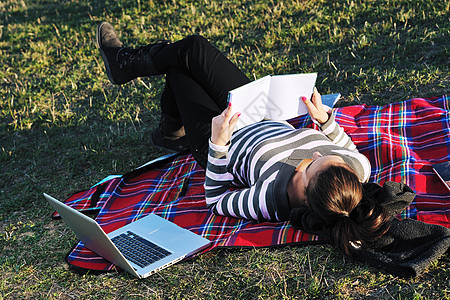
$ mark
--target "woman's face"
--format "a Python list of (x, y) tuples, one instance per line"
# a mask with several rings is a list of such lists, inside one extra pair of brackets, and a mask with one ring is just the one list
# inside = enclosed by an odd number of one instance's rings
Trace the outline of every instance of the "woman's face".
[(340, 156), (334, 155), (329, 155), (323, 156), (318, 152), (314, 152), (312, 157), (312, 161), (305, 169), (302, 173), (302, 181), (305, 191), (310, 181), (317, 173), (331, 165), (336, 165), (345, 164), (344, 160)]

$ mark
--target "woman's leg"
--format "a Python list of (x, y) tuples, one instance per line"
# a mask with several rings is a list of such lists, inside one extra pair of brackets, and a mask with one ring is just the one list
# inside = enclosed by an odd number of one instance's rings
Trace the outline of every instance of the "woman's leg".
[[(210, 123), (212, 118), (223, 111), (227, 105), (227, 96), (229, 91), (250, 81), (243, 72), (230, 61), (204, 38), (198, 35), (190, 36), (175, 43), (159, 42), (135, 49), (124, 48), (112, 26), (105, 22), (99, 25), (97, 29), (97, 43), (105, 65), (108, 77), (113, 84), (122, 84), (140, 76), (148, 76), (166, 73), (171, 92), (176, 97), (165, 97), (171, 94), (165, 91), (161, 100), (161, 106), (171, 109), (176, 105), (186, 129), (191, 150), (202, 166), (206, 165), (207, 142), (210, 135)], [(168, 132), (163, 128), (158, 128), (158, 132)]]
[(166, 72), (166, 79), (167, 85), (173, 93), (175, 101), (181, 116), (190, 150), (199, 165), (206, 169), (208, 149), (208, 143), (211, 133), (211, 119), (222, 112), (222, 108), (218, 106), (215, 100), (209, 94), (191, 75), (188, 71), (178, 68), (169, 68)]
[(173, 43), (166, 41), (158, 42), (135, 49), (124, 47), (112, 25), (104, 21), (97, 27), (96, 42), (103, 59), (108, 77), (113, 84), (123, 84), (138, 77), (165, 74), (168, 69), (173, 67), (186, 70), (210, 95), (221, 108), (226, 109), (227, 92), (250, 81), (241, 70), (230, 61), (216, 48), (203, 37), (198, 35), (193, 35)]
[(160, 102), (161, 114), (159, 126), (152, 131), (151, 140), (154, 145), (178, 152), (182, 152), (188, 149), (187, 136), (186, 138), (185, 130), (177, 104), (173, 93), (167, 81), (165, 87), (161, 95)]
[(176, 104), (175, 96), (173, 93), (172, 89), (171, 89), (168, 81), (166, 81), (165, 86), (161, 95), (160, 100), (160, 106), (161, 112), (172, 117), (177, 118), (181, 118), (181, 117), (180, 113)]
[[(200, 165), (205, 169), (207, 160), (208, 142), (211, 132), (211, 119), (222, 112), (226, 108), (228, 92), (233, 89), (249, 82), (247, 77), (217, 49), (201, 36), (190, 36), (182, 40), (164, 46), (153, 56), (154, 66), (162, 73), (166, 73), (166, 88), (161, 99), (162, 119), (166, 118), (165, 114), (174, 115), (178, 112), (181, 116), (182, 122), (187, 135), (189, 148)], [(166, 141), (165, 146), (175, 143), (160, 135), (159, 140)], [(156, 130), (160, 132), (171, 132), (164, 127)], [(173, 93), (174, 97), (165, 96)], [(154, 140), (154, 144), (162, 145)], [(166, 120), (166, 124), (171, 124)]]
[(187, 71), (190, 75), (214, 100), (221, 110), (226, 109), (228, 92), (233, 89), (243, 85), (250, 81), (243, 72), (203, 37), (198, 35), (192, 35), (174, 43), (168, 44), (163, 47), (157, 52), (152, 57), (156, 69), (163, 73), (167, 73), (167, 70), (174, 67)]

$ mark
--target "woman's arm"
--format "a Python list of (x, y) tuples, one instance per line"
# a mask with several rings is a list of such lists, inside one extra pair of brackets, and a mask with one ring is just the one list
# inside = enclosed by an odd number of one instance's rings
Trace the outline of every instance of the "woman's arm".
[(321, 130), (333, 143), (337, 145), (348, 149), (358, 151), (351, 139), (339, 125), (335, 120), (333, 114), (328, 114), (325, 110), (322, 104), (321, 96), (315, 87), (311, 101), (305, 97), (301, 97), (307, 107), (309, 113), (315, 123), (319, 126)]
[(228, 144), (230, 140), (235, 127), (237, 123), (238, 119), (241, 114), (239, 112), (232, 115), (231, 105), (231, 101), (227, 107), (221, 114), (217, 116), (212, 119), (211, 128), (211, 142), (216, 145), (220, 146), (224, 146)]
[(241, 188), (234, 190), (229, 189), (234, 178), (232, 174), (228, 172), (227, 168), (228, 162), (228, 150), (230, 146), (229, 142), (238, 118), (240, 114), (238, 113), (231, 115), (231, 104), (222, 114), (213, 118), (212, 123), (212, 130), (211, 138), (209, 142), (209, 149), (207, 166), (204, 186), (207, 205), (215, 214), (259, 221), (276, 219), (274, 208), (268, 207), (265, 200), (269, 189), (268, 188), (272, 181), (268, 180), (263, 182), (258, 182), (252, 186), (247, 188)]
[(213, 213), (220, 215), (259, 221), (268, 220), (275, 220), (276, 216), (273, 208), (267, 207), (265, 199), (267, 196), (268, 188), (272, 181), (258, 182), (252, 186), (247, 188), (241, 188), (231, 191), (230, 186), (233, 179), (233, 175), (227, 171), (227, 165), (228, 161), (227, 157), (229, 145), (225, 146), (216, 145), (210, 141), (210, 146), (209, 150), (208, 161), (204, 185), (205, 189), (206, 203)]
[(309, 112), (315, 123), (319, 126), (321, 130), (327, 137), (331, 141), (336, 145), (352, 151), (345, 153), (345, 151), (341, 154), (345, 155), (351, 159), (354, 163), (353, 168), (362, 182), (367, 182), (369, 179), (371, 171), (370, 163), (366, 156), (358, 152), (357, 148), (351, 139), (339, 125), (335, 120), (333, 114), (328, 114), (325, 110), (322, 104), (320, 95), (315, 88), (311, 101), (303, 97), (302, 98), (307, 107)]

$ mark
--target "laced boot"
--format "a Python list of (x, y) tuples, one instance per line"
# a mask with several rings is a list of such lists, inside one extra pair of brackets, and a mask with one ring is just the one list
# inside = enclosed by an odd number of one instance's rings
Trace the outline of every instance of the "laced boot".
[(156, 68), (153, 61), (152, 56), (158, 52), (163, 47), (169, 43), (169, 41), (158, 41), (155, 43), (135, 49), (122, 47), (122, 43), (112, 25), (106, 22), (102, 22), (97, 28), (96, 39), (96, 44), (99, 49), (104, 62), (108, 78), (113, 84), (120, 85), (128, 82), (138, 77), (141, 77), (161, 74)]
[(152, 144), (156, 146), (164, 148), (168, 150), (179, 152), (184, 151), (188, 149), (188, 144), (186, 135), (184, 127), (180, 118), (170, 116), (166, 114), (162, 113), (160, 121), (158, 128), (154, 129), (152, 133), (151, 140)]

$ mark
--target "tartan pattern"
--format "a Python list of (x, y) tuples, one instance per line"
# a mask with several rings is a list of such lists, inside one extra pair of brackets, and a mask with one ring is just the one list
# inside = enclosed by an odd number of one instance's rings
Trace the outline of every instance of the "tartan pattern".
[[(111, 194), (110, 189), (117, 185), (120, 180), (121, 179), (116, 177), (106, 181), (99, 183), (95, 185), (90, 189), (74, 193), (70, 198), (65, 201), (66, 204), (75, 209), (82, 212), (87, 213), (98, 213), (100, 209), (109, 198)], [(55, 211), (52, 215), (52, 219), (58, 219), (60, 218), (59, 214)], [(98, 192), (98, 196), (94, 195)], [(95, 198), (95, 200), (92, 199)]]
[[(152, 165), (133, 171), (121, 177), (108, 180), (85, 191), (76, 193), (66, 200), (67, 204), (77, 209), (86, 211), (99, 210), (96, 220), (107, 233), (151, 213), (157, 214), (212, 241), (212, 245), (202, 253), (218, 247), (240, 246), (263, 247), (287, 244), (323, 243), (319, 237), (292, 228), (288, 222), (270, 223), (261, 223), (213, 215), (207, 209), (203, 190), (204, 172), (196, 163), (191, 155), (180, 155), (161, 164)], [(431, 164), (441, 162), (450, 159), (450, 103), (448, 95), (437, 98), (422, 99), (418, 98), (383, 106), (358, 105), (335, 109), (336, 119), (349, 135), (362, 153), (368, 157), (372, 165), (370, 181), (378, 182), (391, 181), (404, 182), (417, 192), (416, 200), (398, 217), (416, 219), (426, 222), (450, 227), (450, 194), (432, 170)], [(89, 250), (80, 241), (68, 254), (66, 259), (69, 264), (79, 267), (96, 270), (112, 270), (114, 266)], [(315, 127), (308, 116), (302, 116), (289, 121), (296, 127)]]

